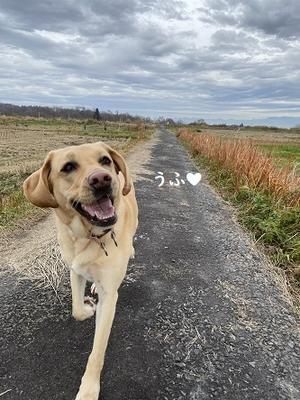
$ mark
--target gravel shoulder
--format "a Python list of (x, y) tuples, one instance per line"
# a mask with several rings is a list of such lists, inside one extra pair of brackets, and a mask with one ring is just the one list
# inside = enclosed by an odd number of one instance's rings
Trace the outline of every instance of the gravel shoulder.
[[(131, 169), (135, 168), (137, 196), (140, 208), (140, 225), (135, 242), (136, 257), (130, 264), (127, 276), (120, 290), (117, 311), (102, 376), (102, 400), (165, 400), (247, 399), (251, 400), (300, 399), (299, 349), (299, 322), (293, 312), (288, 296), (265, 259), (235, 221), (231, 210), (204, 181), (193, 187), (186, 182), (176, 189), (166, 183), (160, 188), (154, 178), (160, 170), (169, 181), (176, 171), (183, 175), (196, 170), (186, 151), (173, 135), (161, 129), (154, 140), (146, 143), (132, 156)], [(57, 295), (50, 289), (38, 290), (28, 281), (19, 282), (16, 287), (14, 277), (4, 277), (1, 282), (2, 312), (0, 316), (2, 357), (1, 364), (0, 395), (8, 390), (3, 396), (3, 400), (74, 399), (92, 343), (95, 321), (75, 322), (70, 315), (70, 295), (66, 279)], [(46, 251), (55, 234), (50, 217), (14, 241), (8, 242), (2, 262), (7, 263), (14, 255), (20, 264), (25, 263), (30, 253)]]

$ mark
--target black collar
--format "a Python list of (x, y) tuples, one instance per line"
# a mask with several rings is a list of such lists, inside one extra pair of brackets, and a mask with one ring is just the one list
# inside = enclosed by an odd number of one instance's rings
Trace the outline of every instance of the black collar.
[(91, 232), (91, 237), (96, 239), (100, 239), (106, 235), (108, 233), (112, 231), (112, 228), (104, 230), (102, 234), (101, 235), (97, 235)]
[(93, 234), (92, 232), (90, 233), (91, 239), (93, 239), (97, 242), (98, 242), (101, 247), (103, 250), (106, 256), (108, 256), (108, 253), (106, 249), (105, 243), (101, 241), (101, 238), (105, 236), (106, 234), (110, 232), (111, 233), (110, 236), (112, 240), (113, 240), (116, 247), (118, 247), (118, 242), (117, 244), (115, 233), (113, 229), (111, 228), (109, 229), (107, 229), (100, 235)]

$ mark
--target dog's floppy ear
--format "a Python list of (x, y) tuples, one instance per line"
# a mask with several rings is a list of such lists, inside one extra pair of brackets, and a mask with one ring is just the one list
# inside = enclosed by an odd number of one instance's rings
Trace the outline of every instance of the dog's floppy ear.
[(50, 186), (49, 177), (51, 169), (51, 161), (53, 154), (50, 152), (46, 158), (42, 167), (31, 175), (24, 181), (23, 186), (24, 193), (27, 199), (36, 206), (44, 208), (48, 207), (57, 208), (58, 205), (52, 193), (51, 184)]
[(131, 189), (131, 179), (128, 168), (124, 159), (121, 155), (120, 153), (110, 147), (111, 146), (106, 145), (107, 149), (111, 156), (115, 165), (117, 172), (121, 171), (125, 179), (125, 183), (122, 192), (125, 197), (130, 191)]

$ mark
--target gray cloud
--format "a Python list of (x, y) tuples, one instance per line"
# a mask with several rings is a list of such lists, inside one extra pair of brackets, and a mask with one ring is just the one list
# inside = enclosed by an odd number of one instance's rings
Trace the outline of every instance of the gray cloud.
[(34, 30), (34, 29), (57, 30), (65, 30), (70, 22), (79, 23), (84, 20), (84, 14), (82, 9), (75, 5), (75, 1), (44, 1), (38, 2), (31, 0), (20, 2), (17, 0), (1, 0), (0, 5), (0, 9), (1, 15), (5, 17), (6, 23), (19, 29)]
[(87, 37), (100, 36), (107, 34), (115, 34), (135, 32), (136, 16), (145, 14), (149, 12), (169, 18), (179, 19), (184, 18), (184, 3), (178, 0), (176, 1), (167, 0), (162, 3), (158, 0), (88, 0), (84, 2), (79, 2), (75, 0), (64, 0), (60, 1), (48, 0), (36, 2), (35, 0), (26, 0), (24, 3), (17, 0), (0, 0), (0, 16), (2, 15), (2, 21), (14, 28), (32, 31), (37, 30), (45, 30), (69, 33), (77, 33)]
[(232, 0), (208, 0), (200, 7), (187, 1), (129, 0), (121, 1), (88, 0), (79, 4), (73, 0), (35, 2), (35, 1), (0, 0), (0, 100), (6, 102), (85, 106), (124, 111), (154, 116), (164, 114), (180, 118), (210, 118), (218, 113), (221, 118), (253, 118), (257, 115), (263, 116), (282, 115), (300, 116), (299, 108), (300, 76), (299, 68), (300, 58), (299, 27), (296, 23), (298, 17), (296, 1), (290, 0), (284, 6), (276, 7), (277, 1), (255, 1), (249, 3)]
[(300, 4), (298, 0), (290, 0), (283, 2), (280, 0), (253, 0), (249, 1), (245, 0), (241, 1), (237, 0), (206, 0), (204, 6), (199, 8), (205, 15), (204, 19), (209, 22), (214, 23), (218, 23), (222, 25), (235, 26), (243, 28), (254, 29), (260, 30), (267, 34), (290, 39), (300, 38)]

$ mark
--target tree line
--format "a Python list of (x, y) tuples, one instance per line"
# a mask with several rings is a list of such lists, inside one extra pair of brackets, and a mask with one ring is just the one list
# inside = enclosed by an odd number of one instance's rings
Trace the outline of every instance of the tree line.
[(56, 107), (40, 106), (28, 105), (30, 106), (20, 105), (22, 106), (5, 103), (0, 103), (0, 115), (11, 116), (25, 116), (39, 118), (51, 118), (74, 119), (95, 119), (99, 121), (126, 122), (137, 122), (141, 121), (146, 122), (152, 122), (150, 118), (145, 118), (138, 116), (134, 116), (128, 113), (122, 113), (109, 111), (101, 111), (97, 108), (94, 110), (88, 109), (84, 107), (68, 108)]

